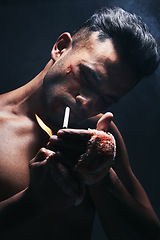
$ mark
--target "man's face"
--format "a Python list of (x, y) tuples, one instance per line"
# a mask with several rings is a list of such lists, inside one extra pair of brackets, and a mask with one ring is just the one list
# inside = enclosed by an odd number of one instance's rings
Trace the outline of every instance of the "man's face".
[(53, 127), (61, 128), (63, 120), (65, 107), (69, 106), (71, 110), (70, 118), (69, 122), (71, 127), (72, 124), (87, 118), (105, 110), (108, 107), (114, 103), (134, 86), (136, 80), (128, 69), (125, 64), (121, 63), (111, 40), (107, 39), (103, 42), (98, 42), (98, 33), (96, 32), (91, 34), (85, 46), (75, 49), (71, 48), (65, 51), (57, 60), (47, 73), (44, 79), (44, 95), (46, 115)]

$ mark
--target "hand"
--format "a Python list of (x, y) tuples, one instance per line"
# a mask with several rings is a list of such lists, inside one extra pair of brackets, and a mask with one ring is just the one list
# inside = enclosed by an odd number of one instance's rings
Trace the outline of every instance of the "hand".
[(43, 147), (37, 154), (30, 162), (30, 182), (28, 190), (31, 194), (33, 200), (36, 201), (38, 206), (44, 211), (56, 211), (63, 210), (73, 205), (77, 205), (83, 200), (85, 187), (81, 174), (77, 172), (67, 168), (61, 163), (61, 155)]
[(63, 160), (66, 165), (71, 167), (75, 167), (75, 169), (83, 175), (86, 184), (93, 184), (101, 179), (106, 175), (110, 168), (113, 164), (113, 160), (115, 156), (115, 141), (113, 136), (108, 133), (106, 134), (108, 127), (113, 116), (111, 113), (107, 113), (97, 122), (97, 130), (63, 129), (58, 132), (56, 136), (51, 137), (47, 147), (53, 150), (57, 151), (57, 150), (61, 152), (63, 156)]
[(76, 166), (77, 171), (81, 172), (85, 180), (85, 183), (89, 185), (93, 184), (97, 182), (103, 178), (108, 172), (111, 166), (113, 166), (114, 161), (116, 152), (116, 145), (114, 137), (109, 133), (107, 133), (108, 128), (113, 116), (111, 113), (108, 112), (102, 116), (98, 121), (96, 130), (89, 130), (93, 132), (93, 134), (91, 138), (88, 142), (87, 151), (83, 154), (82, 154), (78, 163)]

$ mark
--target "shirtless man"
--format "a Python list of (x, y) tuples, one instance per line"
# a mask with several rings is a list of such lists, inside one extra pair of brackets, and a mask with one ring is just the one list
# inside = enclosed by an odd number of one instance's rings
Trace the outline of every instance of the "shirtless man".
[[(159, 63), (158, 47), (154, 39), (140, 19), (120, 9), (115, 9), (102, 9), (95, 14), (72, 36), (68, 33), (64, 33), (59, 37), (52, 50), (51, 59), (43, 70), (29, 83), (18, 89), (0, 96), (0, 130), (1, 140), (0, 149), (1, 153), (0, 162), (0, 235), (1, 239), (86, 239), (90, 239), (95, 212), (97, 210), (104, 230), (109, 239), (158, 239), (160, 232), (159, 222), (146, 194), (132, 172), (123, 140), (119, 132), (111, 120), (113, 115), (108, 113), (97, 123), (97, 130), (111, 131), (117, 141), (117, 154), (114, 166), (107, 171), (105, 177), (101, 180), (97, 178), (97, 182), (87, 186), (80, 172), (71, 169), (62, 162), (69, 161), (83, 152), (88, 139), (91, 135), (90, 130), (61, 129), (65, 106), (71, 107), (70, 127), (81, 128), (96, 127), (95, 122), (99, 116), (88, 120), (85, 123), (81, 121), (99, 113), (123, 96), (135, 86), (141, 78), (150, 74), (155, 70)], [(53, 134), (51, 138), (40, 128), (36, 121), (35, 113), (52, 129)], [(62, 145), (59, 150), (57, 145)]]

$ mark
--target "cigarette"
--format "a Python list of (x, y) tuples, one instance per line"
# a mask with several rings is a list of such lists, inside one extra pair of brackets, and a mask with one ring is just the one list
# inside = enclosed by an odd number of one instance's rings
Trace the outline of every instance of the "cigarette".
[(71, 108), (67, 107), (65, 109), (64, 119), (63, 124), (63, 128), (67, 128), (68, 126), (69, 119), (70, 109)]

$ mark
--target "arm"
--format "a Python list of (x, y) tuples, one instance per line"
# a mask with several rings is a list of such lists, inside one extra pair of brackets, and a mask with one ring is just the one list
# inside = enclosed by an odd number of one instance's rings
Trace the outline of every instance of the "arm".
[(114, 166), (110, 168), (109, 172), (105, 178), (97, 183), (93, 185), (89, 186), (89, 190), (101, 221), (103, 227), (109, 239), (158, 239), (160, 236), (160, 224), (146, 194), (144, 190), (134, 175), (131, 169), (129, 162), (127, 151), (123, 140), (121, 135), (116, 127), (113, 122), (110, 125), (109, 131), (113, 134), (116, 140), (117, 146), (117, 154)]
[(54, 215), (57, 212), (62, 211), (68, 208), (81, 202), (83, 198), (84, 194), (84, 184), (81, 178), (80, 174), (78, 174), (69, 170), (59, 162), (59, 156), (52, 151), (45, 148), (42, 148), (35, 157), (30, 163), (30, 183), (28, 188), (23, 191), (4, 201), (0, 203), (0, 239), (22, 239), (25, 233), (29, 227), (34, 226), (35, 221), (36, 221), (49, 212), (53, 212)]
[[(149, 239), (157, 239), (160, 235), (160, 224), (144, 190), (134, 175), (131, 169), (126, 148), (121, 135), (112, 121), (110, 125), (112, 117), (108, 112), (98, 121), (97, 130), (107, 131), (110, 124), (109, 131), (114, 135), (117, 145), (117, 153), (114, 165), (108, 169), (107, 165), (102, 169), (103, 162), (101, 162), (97, 165), (98, 158), (83, 161), (83, 166), (87, 172), (80, 168), (78, 169), (82, 174), (88, 186), (92, 200), (98, 213), (105, 232), (109, 239), (113, 240), (117, 239), (128, 240), (132, 239), (136, 240)], [(58, 137), (52, 138), (50, 140), (50, 144), (59, 150), (65, 152), (65, 156), (69, 155), (65, 164), (71, 163), (73, 167), (78, 159), (74, 161), (73, 155), (78, 157), (86, 151), (86, 145), (92, 134), (93, 131), (69, 129), (64, 129), (57, 133)], [(106, 155), (106, 159), (103, 160), (107, 163), (108, 155)], [(95, 179), (97, 183), (94, 184)], [(104, 178), (100, 180), (103, 176)]]
[(13, 239), (17, 238), (18, 240), (18, 236), (21, 236), (27, 227), (32, 224), (39, 218), (39, 212), (37, 207), (35, 203), (31, 200), (30, 195), (26, 188), (24, 191), (20, 192), (12, 197), (0, 203), (0, 238), (3, 239)]

